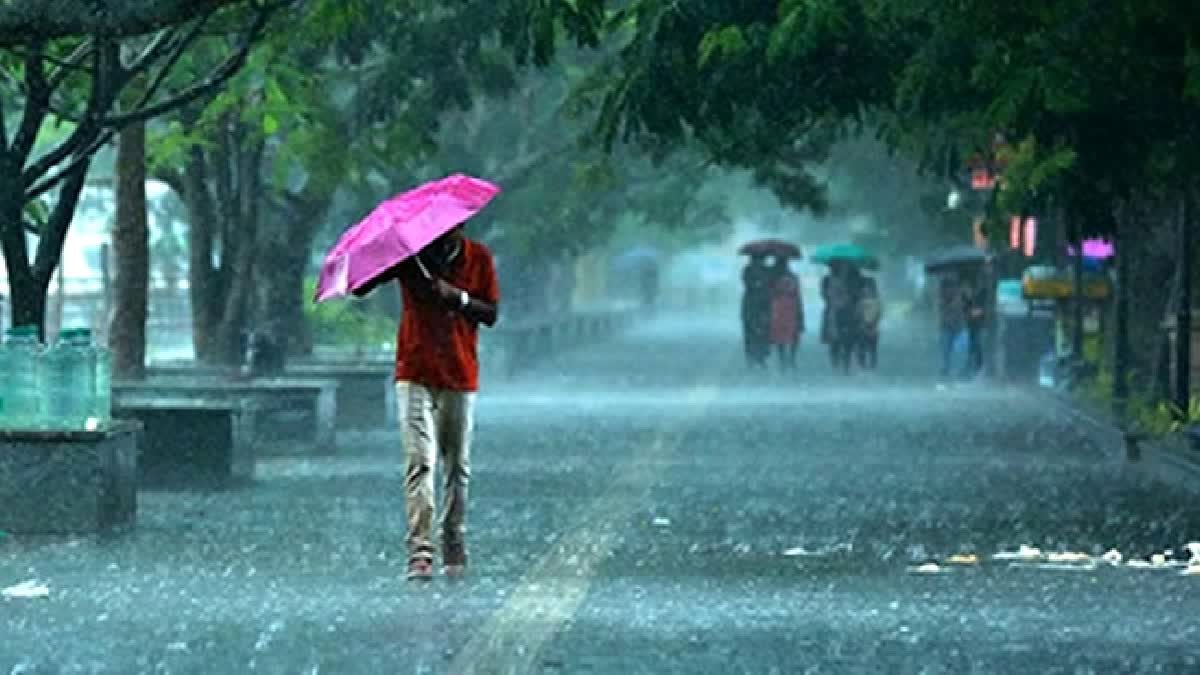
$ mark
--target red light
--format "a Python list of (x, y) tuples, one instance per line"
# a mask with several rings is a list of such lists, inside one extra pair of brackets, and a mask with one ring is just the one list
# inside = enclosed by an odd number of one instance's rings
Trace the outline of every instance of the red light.
[(977, 168), (972, 171), (972, 188), (976, 190), (989, 190), (994, 188), (996, 180), (987, 168)]

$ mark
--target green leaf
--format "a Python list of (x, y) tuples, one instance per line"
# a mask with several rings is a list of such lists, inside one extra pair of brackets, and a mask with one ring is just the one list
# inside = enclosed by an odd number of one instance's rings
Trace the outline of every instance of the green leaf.
[(748, 49), (748, 45), (740, 26), (727, 26), (706, 32), (699, 45), (699, 64), (702, 68), (707, 66), (715, 55), (726, 59), (744, 54)]
[(267, 113), (263, 118), (263, 132), (268, 135), (274, 135), (279, 129), (279, 121), (274, 115)]

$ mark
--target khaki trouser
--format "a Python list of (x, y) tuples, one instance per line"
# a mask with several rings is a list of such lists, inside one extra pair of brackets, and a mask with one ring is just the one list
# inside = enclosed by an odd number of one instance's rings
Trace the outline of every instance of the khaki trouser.
[(443, 463), (444, 491), (440, 525), (443, 546), (464, 546), (467, 491), (470, 474), (470, 449), (473, 431), (475, 393), (431, 388), (417, 383), (400, 381), (396, 384), (399, 418), (406, 457), (406, 506), (408, 526), (407, 541), (410, 556), (431, 558), (434, 550), (433, 527), (435, 504), (434, 471), (439, 455)]

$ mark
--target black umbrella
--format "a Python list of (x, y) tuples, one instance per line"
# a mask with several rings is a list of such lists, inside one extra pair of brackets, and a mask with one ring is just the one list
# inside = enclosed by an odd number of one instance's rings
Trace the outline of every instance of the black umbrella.
[(987, 253), (973, 246), (959, 245), (935, 254), (926, 259), (925, 270), (930, 273), (945, 272), (961, 268), (984, 264), (990, 257)]

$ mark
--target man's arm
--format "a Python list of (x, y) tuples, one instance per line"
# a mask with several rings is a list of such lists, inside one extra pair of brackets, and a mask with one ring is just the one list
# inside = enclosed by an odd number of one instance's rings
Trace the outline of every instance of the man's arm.
[(498, 310), (497, 305), (472, 296), (463, 290), (439, 278), (436, 282), (436, 289), (443, 302), (448, 306), (464, 315), (467, 319), (491, 327), (495, 324), (498, 318)]

